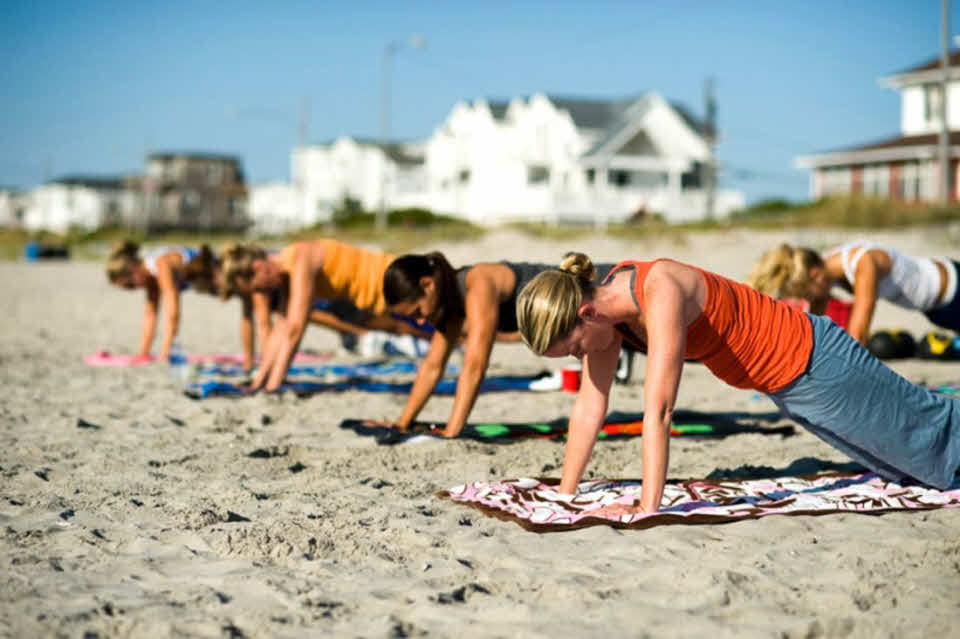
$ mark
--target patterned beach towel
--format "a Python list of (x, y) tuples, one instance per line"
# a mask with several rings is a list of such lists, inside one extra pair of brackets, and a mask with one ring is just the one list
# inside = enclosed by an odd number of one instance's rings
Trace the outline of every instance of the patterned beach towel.
[[(84, 357), (84, 363), (93, 366), (115, 366), (119, 367), (140, 366), (159, 361), (157, 357), (151, 356), (144, 358), (131, 355), (117, 355), (105, 350), (100, 350), (95, 353)], [(242, 365), (243, 361), (243, 356), (239, 354), (222, 354), (212, 353), (210, 354), (194, 354), (188, 356), (188, 362), (195, 364), (212, 363)], [(295, 362), (309, 363), (327, 360), (332, 357), (332, 353), (321, 353), (299, 352), (294, 357)]]
[(595, 525), (606, 525), (618, 528), (642, 529), (669, 524), (717, 524), (758, 518), (770, 515), (821, 515), (841, 513), (881, 514), (896, 511), (960, 508), (960, 477), (946, 490), (941, 491), (910, 482), (899, 483), (888, 481), (873, 473), (829, 473), (807, 477), (782, 477), (754, 480), (706, 479), (669, 482), (665, 488), (662, 509), (656, 513), (618, 514), (597, 513), (599, 509), (615, 504), (632, 505), (639, 503), (641, 482), (634, 480), (598, 480), (581, 482), (576, 497), (555, 492), (560, 479), (526, 478), (487, 482), (472, 482), (440, 492), (436, 496), (478, 509), (488, 515), (516, 523), (533, 532), (562, 532)]
[[(675, 412), (670, 431), (671, 436), (696, 436), (714, 438), (721, 438), (736, 434), (751, 433), (788, 436), (795, 433), (794, 426), (764, 427), (738, 421), (743, 418), (769, 421), (777, 419), (777, 413), (756, 414), (744, 413), (705, 413), (681, 410)], [(561, 441), (566, 439), (568, 419), (559, 418), (548, 422), (516, 423), (472, 423), (465, 426), (457, 439), (469, 439), (491, 443), (509, 443), (527, 439), (549, 439)], [(423, 437), (443, 438), (440, 432), (444, 427), (443, 423), (417, 422), (405, 431), (373, 424), (365, 420), (349, 419), (341, 421), (340, 427), (355, 431), (358, 435), (374, 437), (379, 445), (392, 445)], [(641, 436), (643, 429), (643, 415), (634, 415), (622, 413), (611, 413), (598, 434), (599, 440), (614, 440)]]
[[(308, 397), (315, 394), (334, 391), (360, 390), (368, 392), (409, 393), (412, 387), (412, 382), (389, 382), (377, 381), (366, 378), (358, 378), (331, 382), (305, 382), (289, 381), (280, 386), (277, 392), (291, 391), (299, 397)], [(186, 395), (194, 399), (203, 399), (213, 397), (241, 397), (246, 394), (241, 386), (233, 383), (216, 381), (205, 381), (187, 384), (183, 390)], [(541, 378), (543, 374), (532, 376), (494, 376), (485, 378), (480, 387), (479, 392), (531, 391), (533, 382)], [(455, 391), (457, 379), (443, 379), (438, 383), (434, 393), (444, 395), (452, 395)]]

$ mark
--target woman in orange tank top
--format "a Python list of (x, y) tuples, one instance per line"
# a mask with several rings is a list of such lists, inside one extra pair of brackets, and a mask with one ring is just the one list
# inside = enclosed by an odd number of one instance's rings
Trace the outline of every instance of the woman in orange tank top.
[(684, 360), (699, 360), (721, 379), (734, 387), (759, 390), (770, 397), (783, 413), (876, 472), (893, 479), (908, 477), (942, 488), (950, 484), (960, 463), (960, 403), (913, 385), (882, 364), (828, 318), (807, 315), (741, 284), (695, 267), (668, 260), (619, 263), (600, 286), (592, 286), (593, 265), (584, 254), (573, 253), (566, 256), (560, 270), (542, 272), (521, 291), (517, 304), (517, 318), (522, 338), (535, 353), (552, 357), (573, 356), (583, 360), (583, 380), (571, 414), (560, 492), (574, 494), (607, 411), (609, 392), (622, 342), (628, 341), (647, 352), (642, 449), (642, 497), (638, 509), (649, 513), (659, 509), (667, 470), (669, 430)]
[[(347, 330), (345, 324), (329, 314), (313, 308), (315, 299), (348, 300), (359, 310), (369, 313), (370, 319), (364, 327), (399, 333), (418, 334), (410, 325), (388, 315), (382, 292), (383, 273), (394, 258), (390, 254), (349, 245), (328, 238), (291, 244), (278, 253), (270, 253), (241, 246), (226, 247), (222, 253), (223, 284), (220, 294), (225, 298), (234, 293), (254, 299), (254, 308), (266, 309), (269, 305), (264, 301), (272, 291), (287, 290), (283, 312), (270, 329), (264, 345), (260, 365), (249, 390), (275, 391), (282, 383), (309, 322), (314, 320), (337, 330)], [(257, 297), (264, 299), (257, 304)]]

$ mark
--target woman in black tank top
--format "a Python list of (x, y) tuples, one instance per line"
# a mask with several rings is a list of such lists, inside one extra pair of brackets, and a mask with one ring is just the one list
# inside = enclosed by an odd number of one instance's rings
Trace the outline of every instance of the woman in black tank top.
[[(541, 272), (555, 267), (544, 264), (502, 262), (481, 263), (455, 270), (440, 252), (421, 255), (406, 255), (397, 259), (388, 267), (384, 277), (384, 292), (387, 303), (393, 313), (431, 322), (436, 329), (427, 354), (419, 369), (402, 415), (393, 425), (404, 430), (411, 425), (439, 382), (453, 348), (465, 338), (464, 364), (458, 380), (453, 408), (443, 433), (447, 437), (456, 437), (466, 423), (487, 368), (494, 341), (520, 341), (516, 316), (516, 298), (522, 287)], [(604, 277), (613, 265), (602, 265), (600, 269)]]

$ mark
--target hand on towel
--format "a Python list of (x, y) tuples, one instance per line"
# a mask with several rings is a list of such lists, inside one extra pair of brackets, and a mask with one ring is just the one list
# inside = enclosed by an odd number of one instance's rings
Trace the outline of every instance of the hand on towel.
[(619, 503), (615, 503), (610, 505), (595, 509), (589, 511), (589, 515), (613, 519), (626, 515), (640, 514), (646, 512), (640, 504), (636, 503), (632, 505), (628, 505)]

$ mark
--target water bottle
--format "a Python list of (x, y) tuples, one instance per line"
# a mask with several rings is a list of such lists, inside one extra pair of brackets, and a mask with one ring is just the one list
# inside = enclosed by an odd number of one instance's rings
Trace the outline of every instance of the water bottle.
[(169, 369), (171, 377), (179, 383), (184, 385), (190, 377), (190, 370), (187, 355), (183, 349), (179, 341), (175, 340), (171, 347), (168, 359)]

